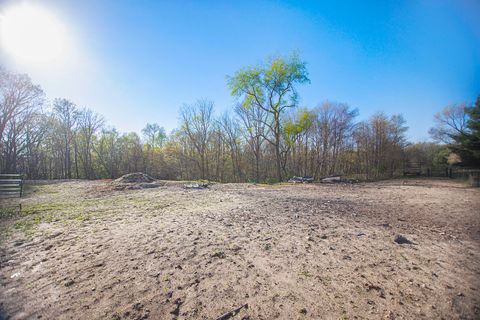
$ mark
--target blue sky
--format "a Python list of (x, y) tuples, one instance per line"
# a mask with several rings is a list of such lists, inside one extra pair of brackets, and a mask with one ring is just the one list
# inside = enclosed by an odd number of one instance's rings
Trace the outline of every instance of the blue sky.
[(434, 113), (450, 103), (474, 100), (480, 92), (480, 2), (455, 0), (392, 1), (196, 1), (45, 0), (39, 3), (59, 17), (73, 40), (75, 51), (66, 65), (36, 65), (19, 63), (1, 51), (2, 64), (12, 71), (29, 73), (34, 81), (42, 85), (49, 98), (64, 97), (103, 114), (108, 123), (121, 131), (140, 131), (147, 122), (157, 122), (169, 131), (178, 125), (178, 108), (199, 98), (213, 99), (218, 115), (235, 104), (226, 85), (226, 77), (240, 68), (258, 63), (273, 55), (282, 54), (287, 55), (296, 49), (308, 64), (311, 83), (300, 87), (301, 106), (313, 107), (325, 100), (345, 102), (359, 109), (361, 120), (378, 111), (403, 114), (410, 128), (409, 137), (414, 141), (427, 140)]

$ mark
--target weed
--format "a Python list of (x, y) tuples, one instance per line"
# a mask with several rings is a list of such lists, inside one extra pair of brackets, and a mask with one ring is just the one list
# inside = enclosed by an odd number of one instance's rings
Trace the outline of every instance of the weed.
[(312, 276), (312, 274), (305, 270), (306, 271), (302, 271), (297, 274), (301, 277), (303, 277), (307, 278)]
[(34, 282), (30, 282), (25, 285), (26, 289), (34, 289), (36, 286)]

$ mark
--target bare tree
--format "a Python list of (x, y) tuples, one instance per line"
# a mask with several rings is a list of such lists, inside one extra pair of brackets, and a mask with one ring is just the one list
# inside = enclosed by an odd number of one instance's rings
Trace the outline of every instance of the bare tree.
[(78, 142), (80, 146), (80, 150), (79, 155), (82, 161), (83, 165), (84, 174), (87, 179), (91, 179), (95, 177), (95, 175), (92, 157), (93, 140), (94, 136), (99, 129), (101, 129), (104, 124), (104, 120), (102, 116), (89, 109), (84, 109), (79, 112), (78, 119), (78, 125), (79, 137)]
[(315, 174), (325, 175), (337, 173), (339, 166), (339, 158), (340, 154), (346, 146), (351, 135), (355, 124), (354, 121), (358, 113), (357, 109), (351, 109), (347, 104), (341, 103), (335, 103), (326, 101), (321, 105), (316, 107), (313, 112), (316, 116), (314, 128), (315, 132), (314, 141), (315, 148), (317, 155)]
[[(32, 85), (28, 77), (8, 74), (2, 71), (0, 78), (1, 171), (24, 172), (30, 177), (57, 178), (113, 178), (132, 171), (145, 171), (154, 176), (169, 179), (215, 179), (221, 181), (274, 181), (290, 175), (313, 175), (317, 177), (332, 174), (361, 174), (368, 178), (389, 177), (398, 172), (405, 158), (415, 153), (405, 153), (407, 145), (405, 120), (400, 116), (390, 116), (380, 113), (361, 123), (355, 123), (357, 111), (342, 103), (326, 102), (313, 109), (297, 107), (298, 98), (295, 86), (308, 81), (305, 64), (295, 56), (290, 59), (275, 58), (266, 65), (239, 71), (229, 82), (233, 95), (239, 99), (234, 115), (226, 113), (217, 119), (213, 113), (213, 102), (204, 99), (183, 107), (180, 112), (180, 127), (167, 137), (163, 128), (156, 124), (147, 124), (143, 131), (143, 139), (136, 133), (121, 134), (113, 128), (106, 130), (101, 116), (88, 109), (79, 110), (73, 103), (65, 99), (55, 99), (52, 113), (41, 112), (43, 97), (40, 87)], [(438, 115), (435, 133), (447, 138), (465, 129), (466, 118), (461, 107), (455, 106)]]
[(25, 133), (23, 130), (27, 128), (28, 119), (32, 118), (32, 115), (39, 111), (43, 103), (44, 97), (43, 92), (39, 86), (33, 84), (27, 75), (10, 74), (0, 68), (0, 139), (1, 171), (8, 171), (16, 170), (16, 164), (11, 162), (17, 161), (19, 143), (18, 139)]
[(119, 133), (114, 129), (104, 129), (101, 134), (97, 141), (93, 146), (94, 151), (104, 172), (104, 176), (108, 177), (112, 179), (119, 175), (119, 170), (120, 155), (119, 146)]
[(143, 139), (145, 143), (146, 150), (146, 154), (144, 158), (145, 163), (144, 164), (146, 172), (152, 175), (157, 176), (161, 175), (161, 170), (158, 165), (161, 161), (161, 153), (160, 151), (164, 144), (166, 140), (166, 136), (165, 129), (159, 125), (155, 123), (151, 124), (148, 122), (144, 129), (142, 129)]
[(162, 147), (166, 139), (166, 136), (165, 129), (156, 123), (150, 124), (148, 122), (144, 129), (142, 129), (142, 133), (145, 139), (147, 144), (149, 145), (151, 149), (160, 148)]
[(358, 172), (364, 172), (367, 178), (391, 177), (403, 164), (403, 155), (406, 144), (405, 133), (407, 129), (404, 119), (399, 115), (395, 115), (389, 118), (383, 113), (377, 113), (371, 117), (368, 121), (361, 122), (356, 128), (355, 133), (357, 152), (360, 158)]
[(208, 161), (207, 154), (208, 142), (212, 133), (213, 119), (213, 102), (205, 99), (197, 101), (194, 105), (184, 105), (180, 113), (182, 122), (181, 126), (187, 135), (190, 143), (194, 146), (200, 158), (197, 162), (200, 169), (202, 179), (206, 179), (208, 176)]
[[(63, 170), (64, 174), (64, 178), (72, 178), (71, 166), (72, 164), (71, 157), (72, 153), (71, 149), (74, 141), (75, 135), (74, 131), (79, 117), (79, 112), (76, 105), (72, 102), (66, 99), (59, 98), (54, 100), (53, 106), (53, 110), (54, 116), (57, 120), (59, 124), (59, 128), (63, 143), (63, 149), (64, 151), (63, 156), (64, 166)], [(77, 172), (78, 177), (78, 169)]]
[(435, 141), (442, 142), (448, 144), (452, 142), (454, 136), (459, 135), (463, 135), (467, 127), (468, 115), (466, 112), (466, 108), (469, 107), (464, 103), (460, 104), (454, 104), (446, 107), (441, 111), (435, 114), (434, 119), (435, 126), (429, 130), (430, 135)]
[(270, 115), (263, 109), (255, 105), (249, 108), (245, 108), (238, 104), (235, 108), (235, 112), (243, 124), (243, 129), (242, 131), (249, 146), (254, 156), (254, 177), (256, 182), (260, 182), (260, 166), (262, 155), (263, 145), (265, 141), (265, 137), (268, 136), (271, 125), (267, 126), (266, 124)]
[(242, 181), (244, 175), (241, 168), (241, 160), (242, 156), (241, 147), (241, 132), (239, 124), (231, 118), (229, 114), (225, 113), (219, 121), (220, 129), (225, 140), (229, 148), (231, 161), (232, 163), (233, 180), (237, 182)]

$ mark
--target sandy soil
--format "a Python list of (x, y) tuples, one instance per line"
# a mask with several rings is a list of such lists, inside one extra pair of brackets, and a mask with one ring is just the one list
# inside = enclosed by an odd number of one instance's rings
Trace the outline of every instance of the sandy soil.
[[(0, 255), (0, 319), (213, 319), (243, 304), (249, 305), (232, 319), (475, 319), (480, 317), (480, 191), (448, 180), (415, 180), (407, 179), (365, 184), (343, 185), (258, 185), (236, 184), (216, 185), (204, 190), (185, 190), (174, 184), (155, 189), (114, 191), (106, 181), (88, 182), (76, 181), (35, 187), (22, 201), (22, 213), (16, 213), (4, 207), (0, 226), (3, 234)], [(399, 245), (393, 241), (396, 234), (402, 234), (415, 243)]]

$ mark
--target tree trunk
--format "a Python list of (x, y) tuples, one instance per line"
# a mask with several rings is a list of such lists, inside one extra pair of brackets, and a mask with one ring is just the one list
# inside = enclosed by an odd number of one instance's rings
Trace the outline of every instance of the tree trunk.
[(281, 167), (281, 163), (280, 142), (280, 125), (279, 112), (274, 113), (274, 123), (275, 145), (276, 167), (276, 173), (278, 182), (282, 181)]

